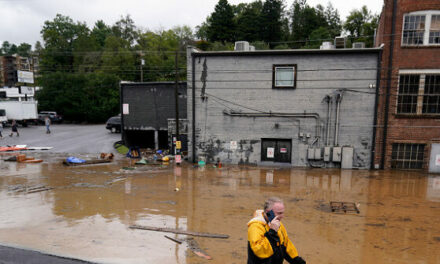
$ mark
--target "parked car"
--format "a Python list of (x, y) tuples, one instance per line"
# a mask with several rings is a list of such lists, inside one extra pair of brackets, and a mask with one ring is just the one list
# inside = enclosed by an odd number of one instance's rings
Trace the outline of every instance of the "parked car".
[(114, 116), (109, 118), (106, 123), (106, 129), (108, 129), (113, 133), (120, 133), (121, 131), (121, 117), (119, 114), (118, 116)]
[(38, 121), (43, 124), (44, 124), (46, 116), (47, 118), (48, 116), (52, 123), (61, 123), (63, 119), (62, 118), (61, 116), (56, 113), (58, 112), (52, 111), (41, 111), (38, 115)]

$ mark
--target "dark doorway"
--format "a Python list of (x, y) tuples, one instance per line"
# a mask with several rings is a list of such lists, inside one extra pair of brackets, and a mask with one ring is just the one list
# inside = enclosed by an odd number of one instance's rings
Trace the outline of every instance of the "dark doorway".
[(262, 161), (267, 161), (280, 162), (291, 163), (291, 148), (292, 144), (290, 139), (262, 139), (262, 143), (261, 158)]
[(164, 149), (169, 149), (168, 138), (168, 131), (166, 130), (160, 130), (158, 131), (159, 149), (165, 150)]
[(154, 130), (143, 131), (141, 130), (125, 130), (125, 139), (126, 144), (128, 147), (132, 147), (149, 148), (154, 149), (155, 145), (154, 136)]

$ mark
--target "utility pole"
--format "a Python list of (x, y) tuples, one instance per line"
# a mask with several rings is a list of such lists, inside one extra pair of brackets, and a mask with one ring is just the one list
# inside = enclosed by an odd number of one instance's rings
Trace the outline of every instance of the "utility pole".
[[(140, 68), (141, 72), (141, 82), (143, 82), (143, 66), (145, 63), (145, 61), (142, 57), (141, 59), (141, 64)], [(144, 53), (141, 53), (141, 57), (143, 54)]]

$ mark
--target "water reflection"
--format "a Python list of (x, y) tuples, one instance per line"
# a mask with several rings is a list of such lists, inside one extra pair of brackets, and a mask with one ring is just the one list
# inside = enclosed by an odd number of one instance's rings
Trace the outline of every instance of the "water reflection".
[[(202, 169), (190, 166), (153, 165), (128, 169), (135, 166), (131, 161), (121, 160), (109, 165), (78, 167), (64, 167), (57, 161), (34, 164), (0, 163), (2, 170), (0, 177), (0, 209), (3, 213), (0, 217), (0, 242), (16, 244), (59, 254), (112, 263), (201, 263), (200, 259), (183, 246), (164, 238), (163, 233), (128, 229), (132, 224), (181, 229), (200, 232), (218, 233), (231, 235), (228, 240), (196, 238), (200, 246), (214, 258), (213, 263), (242, 263), (246, 257), (246, 224), (255, 209), (261, 208), (265, 198), (272, 195), (280, 196), (286, 203), (286, 217), (284, 221), (288, 231), (302, 255), (311, 263), (440, 263), (440, 177), (414, 172), (394, 172), (346, 170), (266, 168), (229, 166), (218, 169), (209, 164)], [(329, 201), (344, 201), (359, 204), (361, 213), (332, 213), (329, 209)], [(31, 194), (13, 191), (10, 187), (18, 185), (31, 186), (38, 184), (53, 187), (50, 191)], [(178, 239), (182, 235), (169, 235)]]

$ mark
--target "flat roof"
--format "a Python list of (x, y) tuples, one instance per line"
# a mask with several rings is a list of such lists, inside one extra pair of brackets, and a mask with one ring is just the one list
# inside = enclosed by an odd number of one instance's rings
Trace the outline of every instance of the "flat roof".
[(202, 51), (195, 48), (190, 54), (195, 57), (208, 56), (261, 56), (284, 55), (292, 55), (315, 54), (342, 54), (365, 53), (378, 53), (383, 50), (381, 46), (377, 48), (366, 48), (356, 49), (352, 48), (336, 49), (299, 49), (277, 50), (267, 50), (245, 51)]

